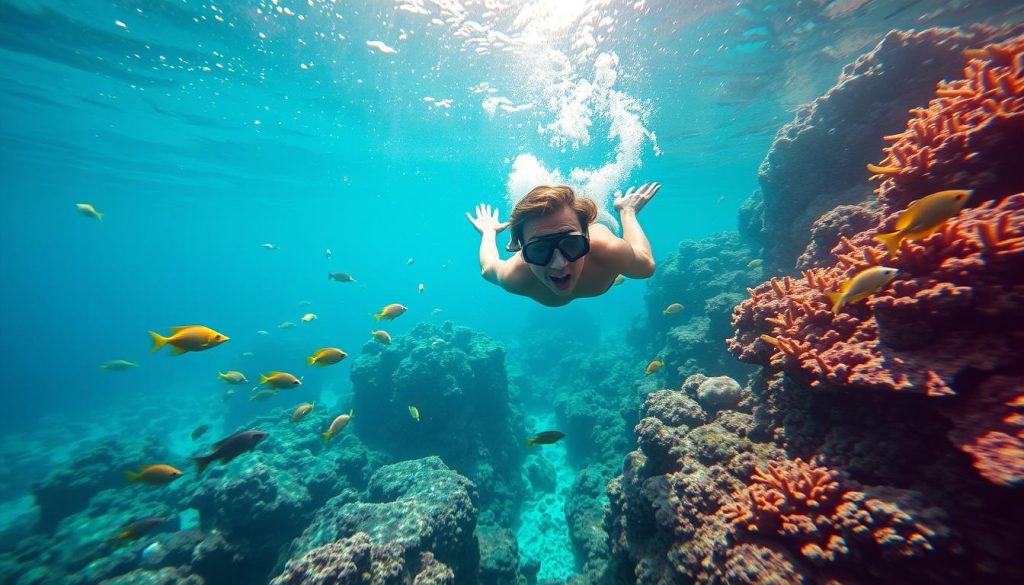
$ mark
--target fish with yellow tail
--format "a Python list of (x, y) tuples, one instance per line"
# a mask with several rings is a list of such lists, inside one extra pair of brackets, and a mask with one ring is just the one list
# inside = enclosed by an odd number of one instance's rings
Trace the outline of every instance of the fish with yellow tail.
[(385, 331), (381, 330), (373, 331), (371, 333), (372, 338), (381, 343), (386, 345), (390, 345), (392, 341), (391, 335)]
[(527, 439), (527, 446), (531, 447), (535, 445), (551, 445), (564, 438), (565, 434), (559, 431), (553, 430), (541, 432), (531, 438)]
[(316, 403), (302, 403), (297, 407), (293, 413), (290, 418), (291, 422), (295, 423), (301, 421), (314, 407)]
[(891, 256), (896, 256), (900, 246), (903, 240), (923, 240), (938, 230), (945, 221), (957, 215), (972, 195), (972, 190), (947, 190), (934, 193), (915, 201), (904, 211), (898, 217), (895, 226), (897, 231), (890, 233), (877, 235), (874, 239), (884, 244)]
[(96, 210), (92, 204), (86, 203), (77, 203), (76, 206), (79, 212), (86, 216), (102, 221), (104, 214)]
[(836, 291), (826, 293), (832, 305), (832, 313), (837, 314), (844, 305), (861, 301), (885, 287), (898, 273), (898, 269), (882, 266), (873, 266), (860, 272), (848, 280)]
[(407, 311), (407, 307), (397, 303), (393, 303), (385, 306), (379, 313), (374, 314), (375, 321), (379, 321), (383, 319), (392, 320), (402, 315)]
[(313, 355), (307, 357), (307, 362), (309, 366), (315, 365), (320, 367), (324, 367), (330, 365), (338, 363), (348, 357), (347, 353), (337, 348), (323, 348), (315, 351)]
[(151, 485), (166, 485), (181, 477), (184, 474), (179, 470), (169, 465), (163, 464), (145, 466), (139, 472), (127, 471), (126, 476), (128, 483), (134, 483), (139, 482)]
[(172, 334), (167, 338), (152, 331), (149, 332), (153, 341), (152, 351), (156, 352), (167, 344), (171, 347), (171, 355), (180, 355), (187, 352), (203, 351), (217, 346), (229, 340), (230, 338), (216, 331), (204, 326), (196, 325), (171, 327)]
[(218, 378), (228, 384), (239, 384), (248, 383), (248, 381), (243, 373), (238, 371), (230, 371), (226, 372), (218, 372)]
[(655, 372), (664, 366), (664, 361), (659, 359), (655, 359), (650, 362), (647, 366), (645, 370), (645, 375), (649, 375)]
[(669, 315), (678, 313), (683, 310), (684, 306), (680, 303), (672, 303), (663, 310), (663, 315)]
[(260, 385), (266, 385), (272, 388), (277, 389), (292, 388), (301, 385), (301, 381), (291, 373), (272, 371), (267, 375), (260, 374)]
[(338, 416), (332, 421), (327, 430), (321, 434), (323, 440), (325, 444), (330, 442), (333, 437), (344, 430), (344, 429), (349, 423), (355, 410), (350, 410), (347, 414), (343, 414)]
[(420, 422), (420, 414), (418, 408), (415, 406), (409, 405), (408, 410), (410, 415), (416, 422)]
[(625, 278), (622, 274), (618, 274), (613, 281), (613, 286), (617, 286), (622, 284), (625, 282)]

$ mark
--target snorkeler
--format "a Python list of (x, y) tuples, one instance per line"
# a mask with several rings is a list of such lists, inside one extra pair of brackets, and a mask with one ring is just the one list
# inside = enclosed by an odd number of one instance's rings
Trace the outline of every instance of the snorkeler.
[[(597, 206), (591, 199), (577, 196), (569, 186), (537, 186), (517, 203), (508, 222), (498, 222), (498, 211), (485, 204), (477, 205), (475, 217), (467, 212), (466, 216), (482, 236), (479, 255), (483, 278), (512, 293), (529, 297), (547, 306), (562, 306), (577, 298), (599, 296), (608, 290), (620, 274), (630, 278), (649, 278), (656, 268), (649, 243), (636, 216), (661, 187), (659, 183), (648, 183), (614, 198), (614, 208), (619, 212), (623, 234), (620, 239), (605, 225), (597, 223)], [(506, 250), (517, 253), (509, 260), (502, 260), (498, 253), (495, 236), (511, 226), (511, 240)]]

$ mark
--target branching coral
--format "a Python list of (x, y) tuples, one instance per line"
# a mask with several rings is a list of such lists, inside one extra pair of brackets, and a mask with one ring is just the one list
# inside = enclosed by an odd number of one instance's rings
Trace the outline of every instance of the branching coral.
[(894, 490), (879, 490), (876, 497), (857, 489), (837, 471), (799, 459), (768, 463), (767, 469), (755, 468), (747, 488), (734, 492), (731, 500), (720, 508), (719, 514), (737, 529), (737, 538), (742, 540), (748, 535), (782, 539), (794, 545), (805, 559), (819, 566), (835, 562), (850, 556), (856, 546), (878, 547), (884, 556), (911, 558), (927, 554), (935, 550), (935, 545), (946, 538), (945, 529), (933, 518), (917, 518), (903, 507), (914, 507), (911, 499)]
[(884, 178), (878, 192), (884, 211), (890, 213), (901, 209), (921, 195), (953, 185), (976, 190), (975, 200), (993, 199), (1024, 190), (1024, 170), (1015, 162), (1024, 146), (1024, 35), (1007, 41), (965, 51), (964, 55), (968, 60), (962, 79), (939, 83), (935, 98), (925, 107), (910, 109), (912, 117), (903, 132), (884, 137), (893, 144), (885, 149), (886, 157), (879, 165), (868, 165), (868, 169), (875, 177)]

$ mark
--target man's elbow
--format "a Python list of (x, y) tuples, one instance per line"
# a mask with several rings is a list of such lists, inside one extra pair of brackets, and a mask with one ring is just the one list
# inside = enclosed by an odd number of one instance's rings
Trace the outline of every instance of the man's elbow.
[(498, 276), (496, 268), (492, 266), (486, 266), (481, 269), (481, 276), (487, 281), (494, 284), (498, 284)]
[(655, 261), (651, 258), (644, 258), (638, 265), (636, 278), (645, 279), (650, 277), (654, 274), (656, 267)]

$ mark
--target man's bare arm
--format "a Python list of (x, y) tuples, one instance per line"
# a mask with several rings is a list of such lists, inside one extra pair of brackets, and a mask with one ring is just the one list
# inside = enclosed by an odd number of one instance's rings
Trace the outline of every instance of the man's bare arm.
[(485, 280), (506, 288), (507, 277), (511, 270), (510, 263), (501, 259), (497, 248), (496, 235), (508, 227), (508, 223), (499, 221), (498, 217), (499, 211), (486, 204), (476, 205), (475, 217), (467, 212), (466, 216), (481, 235), (481, 241), (479, 251), (479, 259), (482, 275)]
[(630, 188), (623, 196), (615, 198), (614, 207), (619, 211), (622, 230), (622, 240), (629, 248), (619, 245), (613, 246), (612, 254), (621, 274), (631, 278), (649, 278), (656, 268), (650, 244), (636, 216), (661, 187), (659, 183), (648, 183), (636, 189)]

